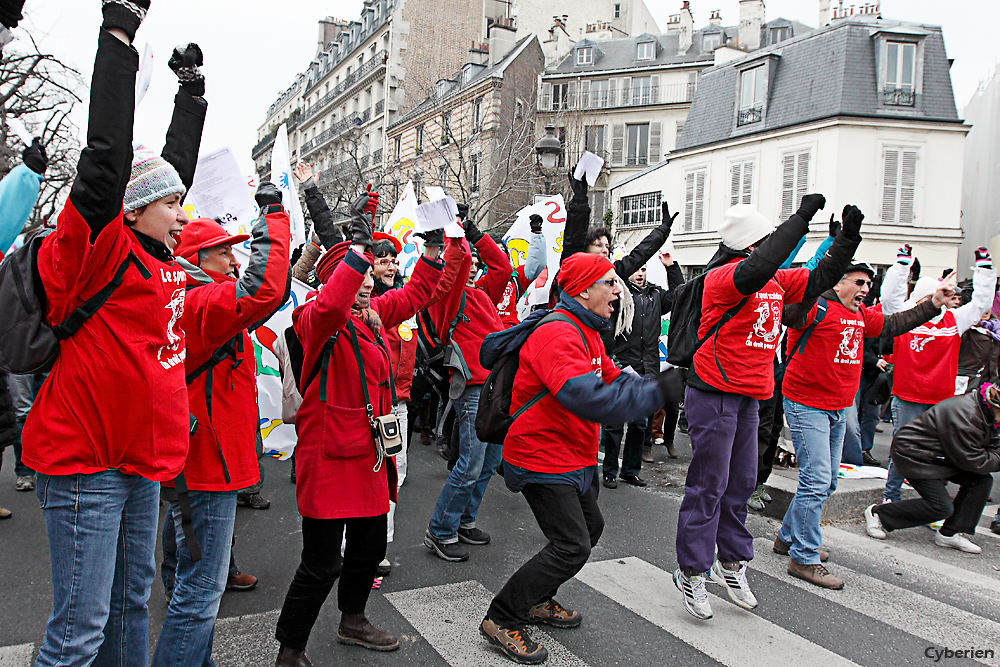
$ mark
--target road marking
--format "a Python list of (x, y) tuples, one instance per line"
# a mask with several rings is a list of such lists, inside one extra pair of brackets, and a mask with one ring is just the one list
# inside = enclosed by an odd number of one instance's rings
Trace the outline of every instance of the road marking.
[[(488, 644), (479, 634), (479, 626), (494, 595), (476, 580), (457, 583), (391, 593), (385, 597), (449, 665), (484, 667), (510, 667), (511, 662)], [(545, 664), (550, 667), (587, 667), (585, 663), (544, 632), (532, 627), (529, 634), (549, 651), (549, 657)]]
[(849, 548), (864, 553), (867, 558), (874, 556), (886, 559), (894, 559), (904, 564), (926, 570), (933, 576), (944, 576), (983, 589), (992, 595), (1000, 593), (1000, 579), (989, 577), (891, 545), (885, 541), (876, 540), (865, 535), (858, 535), (835, 527), (824, 526), (822, 530), (825, 543)]
[[(983, 617), (839, 565), (827, 564), (833, 574), (844, 578), (846, 583), (844, 590), (832, 590), (819, 587), (788, 575), (786, 569), (789, 558), (772, 553), (770, 539), (754, 539), (755, 559), (750, 562), (750, 567), (813, 594), (939, 646), (994, 646), (1000, 636), (1000, 624)], [(986, 664), (1000, 665), (1000, 658), (982, 661)]]
[(0, 647), (0, 667), (30, 667), (34, 650), (34, 646), (31, 642), (25, 644)]
[(710, 593), (714, 618), (708, 621), (699, 621), (685, 611), (680, 593), (673, 584), (672, 575), (635, 556), (587, 564), (577, 576), (579, 580), (717, 661), (730, 667), (772, 667), (777, 664), (790, 665), (822, 665), (826, 667), (857, 667), (854, 663), (810, 641)]

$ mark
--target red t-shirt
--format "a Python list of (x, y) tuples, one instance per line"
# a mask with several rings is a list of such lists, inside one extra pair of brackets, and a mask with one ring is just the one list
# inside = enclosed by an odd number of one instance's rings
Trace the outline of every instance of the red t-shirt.
[[(753, 294), (736, 315), (719, 330), (718, 334), (705, 342), (694, 355), (694, 370), (701, 381), (720, 391), (739, 394), (760, 400), (771, 398), (774, 389), (773, 360), (780, 338), (783, 303), (797, 303), (802, 300), (809, 277), (809, 270), (804, 268), (779, 270), (763, 289)], [(709, 272), (705, 279), (699, 338), (704, 337), (715, 323), (744, 297), (735, 287), (733, 277), (736, 268), (742, 260), (735, 259), (730, 262)], [(719, 370), (720, 363), (728, 378), (728, 383)]]
[[(885, 317), (881, 312), (861, 306), (858, 312), (852, 312), (838, 300), (828, 300), (828, 309), (822, 321), (816, 325), (802, 349), (789, 360), (784, 376), (782, 389), (784, 397), (809, 407), (825, 410), (840, 410), (851, 406), (859, 386), (864, 352), (864, 339), (881, 335)], [(806, 329), (788, 329), (787, 349), (789, 355)], [(807, 318), (806, 326), (814, 321), (818, 309), (814, 306)]]
[(509, 328), (518, 324), (519, 320), (517, 309), (517, 302), (530, 283), (525, 277), (523, 265), (521, 265), (513, 273), (504, 290), (502, 299), (497, 305), (498, 312), (501, 320), (505, 328)]
[(894, 368), (893, 373), (893, 395), (903, 400), (923, 404), (935, 404), (954, 395), (961, 341), (954, 314), (948, 310), (937, 323), (927, 322), (896, 338), (893, 353)]
[(607, 384), (615, 380), (621, 372), (605, 354), (602, 339), (597, 331), (583, 324), (567, 311), (567, 316), (575, 321), (587, 340), (585, 349), (578, 332), (571, 324), (559, 321), (547, 323), (531, 334), (520, 350), (518, 370), (513, 385), (511, 407), (512, 414), (545, 387), (550, 392), (520, 416), (512, 425), (503, 445), (503, 457), (505, 461), (534, 472), (564, 473), (595, 465), (600, 441), (600, 424), (577, 417), (554, 398), (568, 380), (593, 372)]

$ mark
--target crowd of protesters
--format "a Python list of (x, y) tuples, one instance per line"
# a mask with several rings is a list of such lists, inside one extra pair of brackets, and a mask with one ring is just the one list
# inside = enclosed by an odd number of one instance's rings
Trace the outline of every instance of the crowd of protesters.
[[(261, 496), (260, 437), (252, 331), (287, 302), (293, 276), (315, 288), (274, 343), (282, 374), (282, 416), (298, 433), (291, 470), (301, 522), (302, 552), (277, 622), (277, 667), (306, 666), (309, 635), (334, 584), (338, 584), (339, 642), (384, 652), (400, 648), (398, 637), (368, 621), (365, 608), (377, 577), (389, 575), (397, 493), (407, 475), (407, 448), (416, 429), (437, 440), (450, 468), (436, 503), (426, 509), (425, 547), (445, 562), (462, 562), (492, 538), (476, 521), (488, 484), (499, 473), (509, 491), (522, 494), (548, 543), (509, 578), (485, 611), (480, 635), (516, 662), (536, 664), (548, 656), (526, 627), (578, 628), (584, 615), (555, 601), (558, 589), (585, 565), (605, 528), (597, 497), (601, 487), (647, 486), (640, 473), (657, 443), (676, 459), (675, 431), (682, 409), (692, 452), (678, 518), (674, 580), (688, 613), (701, 620), (713, 617), (706, 585), (716, 583), (744, 610), (759, 605), (745, 574), (754, 554), (747, 510), (762, 510), (786, 421), (799, 484), (775, 537), (773, 551), (788, 556), (787, 574), (832, 590), (846, 585), (826, 569), (819, 524), (824, 502), (836, 489), (840, 464), (879, 465), (871, 452), (883, 404), (892, 412), (893, 435), (884, 502), (864, 510), (867, 535), (884, 541), (895, 530), (936, 522), (935, 545), (980, 554), (972, 539), (1000, 466), (1000, 326), (995, 318), (997, 277), (988, 251), (979, 248), (970, 288), (955, 286), (954, 275), (917, 277), (913, 248), (905, 244), (883, 275), (857, 259), (864, 213), (848, 203), (811, 260), (795, 265), (811, 221), (828, 204), (821, 194), (806, 194), (795, 214), (777, 226), (749, 204), (734, 205), (715, 224), (722, 243), (704, 271), (686, 277), (667, 241), (676, 215), (663, 201), (660, 223), (629, 252), (612, 259), (612, 230), (592, 224), (587, 182), (570, 176), (562, 252), (547, 301), (526, 308), (522, 296), (547, 267), (543, 220), (533, 214), (524, 263), (478, 227), (467, 205), (457, 204), (460, 233), (422, 232), (422, 255), (405, 281), (399, 269), (400, 241), (376, 230), (380, 200), (369, 186), (339, 218), (326, 204), (310, 165), (295, 169), (313, 225), (310, 241), (294, 249), (280, 189), (263, 182), (254, 194), (260, 213), (249, 235), (231, 235), (216, 219), (190, 219), (180, 205), (193, 180), (207, 109), (201, 51), (195, 43), (176, 48), (168, 64), (180, 81), (165, 145), (160, 153), (132, 144), (138, 52), (131, 45), (150, 1), (105, 1), (91, 86), (87, 144), (55, 229), (33, 246), (49, 325), (79, 320), (45, 373), (0, 375), (0, 447), (14, 445), (17, 490), (38, 493), (51, 553), (53, 606), (35, 665), (147, 664), (149, 652), (148, 600), (154, 577), (160, 502), (167, 502), (161, 573), (169, 603), (153, 656), (154, 665), (209, 664), (219, 603), (225, 589), (249, 590), (257, 578), (237, 570), (233, 549), (236, 506), (267, 507)], [(48, 162), (38, 139), (0, 184), (0, 215), (21, 227), (33, 205)], [(675, 365), (661, 361), (661, 321), (679, 310), (695, 316), (671, 324), (671, 346), (687, 346), (690, 358)], [(663, 263), (667, 285), (648, 281), (649, 261)], [(241, 268), (231, 248), (248, 240), (251, 259)], [(902, 499), (904, 479), (918, 496)]]

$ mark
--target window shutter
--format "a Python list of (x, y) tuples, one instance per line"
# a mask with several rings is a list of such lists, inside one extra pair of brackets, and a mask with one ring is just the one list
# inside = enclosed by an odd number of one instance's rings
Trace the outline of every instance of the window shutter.
[(620, 80), (622, 81), (620, 106), (627, 106), (632, 105), (633, 93), (631, 86), (631, 77), (624, 77)]
[(789, 218), (794, 211), (795, 201), (795, 158), (794, 154), (786, 154), (783, 158), (782, 166), (783, 166), (781, 203), (781, 210), (779, 224)]
[(740, 203), (741, 186), (742, 176), (742, 168), (744, 163), (740, 162), (734, 162), (731, 166), (731, 184), (730, 207)]
[(571, 80), (568, 84), (568, 94), (566, 108), (572, 109), (577, 108), (576, 100), (577, 96), (577, 83), (575, 80)]
[[(659, 75), (654, 75), (650, 77), (650, 104), (657, 104), (661, 98), (658, 93), (658, 89)], [(666, 96), (662, 96), (662, 99), (666, 100)]]
[(742, 199), (742, 203), (747, 204), (751, 204), (752, 202), (754, 167), (754, 160), (748, 160), (743, 163), (743, 168)]
[(591, 108), (592, 106), (592, 102), (590, 98), (591, 84), (589, 80), (585, 80), (580, 83), (580, 97), (578, 107), (582, 109)]
[(552, 89), (550, 83), (542, 82), (538, 104), (538, 110), (551, 110), (552, 106), (552, 97), (551, 99)]
[(612, 78), (608, 80), (608, 93), (607, 102), (603, 105), (613, 107), (617, 104), (615, 95), (616, 89), (616, 78)]
[(693, 231), (694, 220), (693, 219), (694, 211), (695, 179), (695, 172), (688, 172), (685, 176), (685, 196), (684, 231), (687, 232)]
[(605, 199), (606, 191), (594, 191), (592, 194), (593, 202), (592, 215), (593, 217), (592, 224), (601, 224), (606, 209), (605, 206)]
[(661, 161), (661, 121), (650, 122), (649, 133), (649, 164), (655, 164)]
[(899, 201), (899, 224), (912, 224), (914, 215), (915, 175), (917, 156), (917, 151), (903, 149), (901, 153), (901, 167)]
[(616, 124), (613, 126), (612, 147), (612, 165), (624, 165), (624, 150), (625, 128), (625, 124)]
[(898, 188), (899, 154), (899, 149), (885, 148), (884, 153), (884, 166), (882, 212), (882, 224), (894, 224), (897, 220), (896, 216)]
[(700, 231), (704, 229), (704, 204), (705, 186), (706, 170), (703, 169), (696, 172), (695, 195), (695, 214), (694, 221), (695, 229)]
[(809, 172), (810, 154), (807, 150), (797, 154), (797, 170), (795, 182), (796, 191), (793, 203), (793, 206), (797, 207), (801, 201), (802, 197), (807, 193), (809, 185)]

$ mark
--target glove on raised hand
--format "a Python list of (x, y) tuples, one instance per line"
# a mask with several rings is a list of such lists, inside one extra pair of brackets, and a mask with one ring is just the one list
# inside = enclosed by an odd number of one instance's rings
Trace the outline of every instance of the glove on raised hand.
[(897, 262), (905, 266), (909, 266), (913, 262), (912, 246), (909, 244), (905, 244), (897, 250)]
[(203, 64), (203, 55), (199, 46), (195, 43), (189, 43), (185, 45), (179, 45), (175, 47), (167, 64), (177, 77), (182, 88), (192, 96), (201, 97), (205, 95), (205, 79), (200, 69)]
[(22, 153), (22, 160), (27, 167), (39, 175), (43, 175), (48, 165), (48, 159), (39, 137), (35, 137), (30, 146), (26, 147)]
[(811, 221), (817, 211), (824, 208), (826, 202), (825, 197), (821, 194), (805, 194), (802, 199), (798, 210), (797, 215), (807, 222)]
[(578, 180), (574, 177), (573, 170), (570, 170), (568, 175), (570, 184), (573, 192), (572, 203), (588, 203), (588, 182), (584, 179)]
[(465, 232), (465, 236), (470, 244), (474, 245), (483, 238), (484, 234), (479, 230), (474, 221), (468, 219), (464, 219), (462, 224)]
[(840, 232), (842, 228), (841, 222), (834, 220), (834, 214), (831, 214), (829, 226), (829, 236), (835, 238)]
[(442, 229), (433, 230), (427, 232), (417, 233), (416, 236), (423, 238), (425, 246), (442, 248), (444, 245), (444, 230)]
[(669, 235), (669, 232), (676, 218), (679, 214), (679, 211), (671, 215), (669, 209), (668, 201), (663, 200), (661, 204), (661, 211), (662, 215), (661, 222), (661, 226), (665, 226)]
[(368, 211), (369, 193), (365, 192), (358, 196), (352, 203), (350, 209), (350, 216), (351, 220), (349, 230), (352, 243), (365, 246), (371, 246), (372, 228), (369, 222), (370, 218)]
[(858, 207), (851, 205), (846, 205), (841, 216), (843, 220), (841, 233), (846, 238), (855, 241), (860, 240), (860, 229), (865, 216)]
[(143, 21), (150, 6), (150, 0), (103, 0), (102, 8), (103, 20), (102, 27), (107, 30), (120, 29), (128, 36), (130, 42), (134, 41), (135, 33)]
[(534, 234), (538, 234), (542, 232), (543, 219), (540, 215), (536, 214), (531, 214), (529, 217), (530, 232)]
[(283, 210), (282, 204), (283, 194), (272, 182), (266, 181), (260, 184), (254, 196), (255, 200), (263, 214), (267, 214)]
[(992, 260), (989, 252), (986, 247), (980, 247), (975, 250), (975, 262), (976, 268), (989, 269), (993, 268)]

